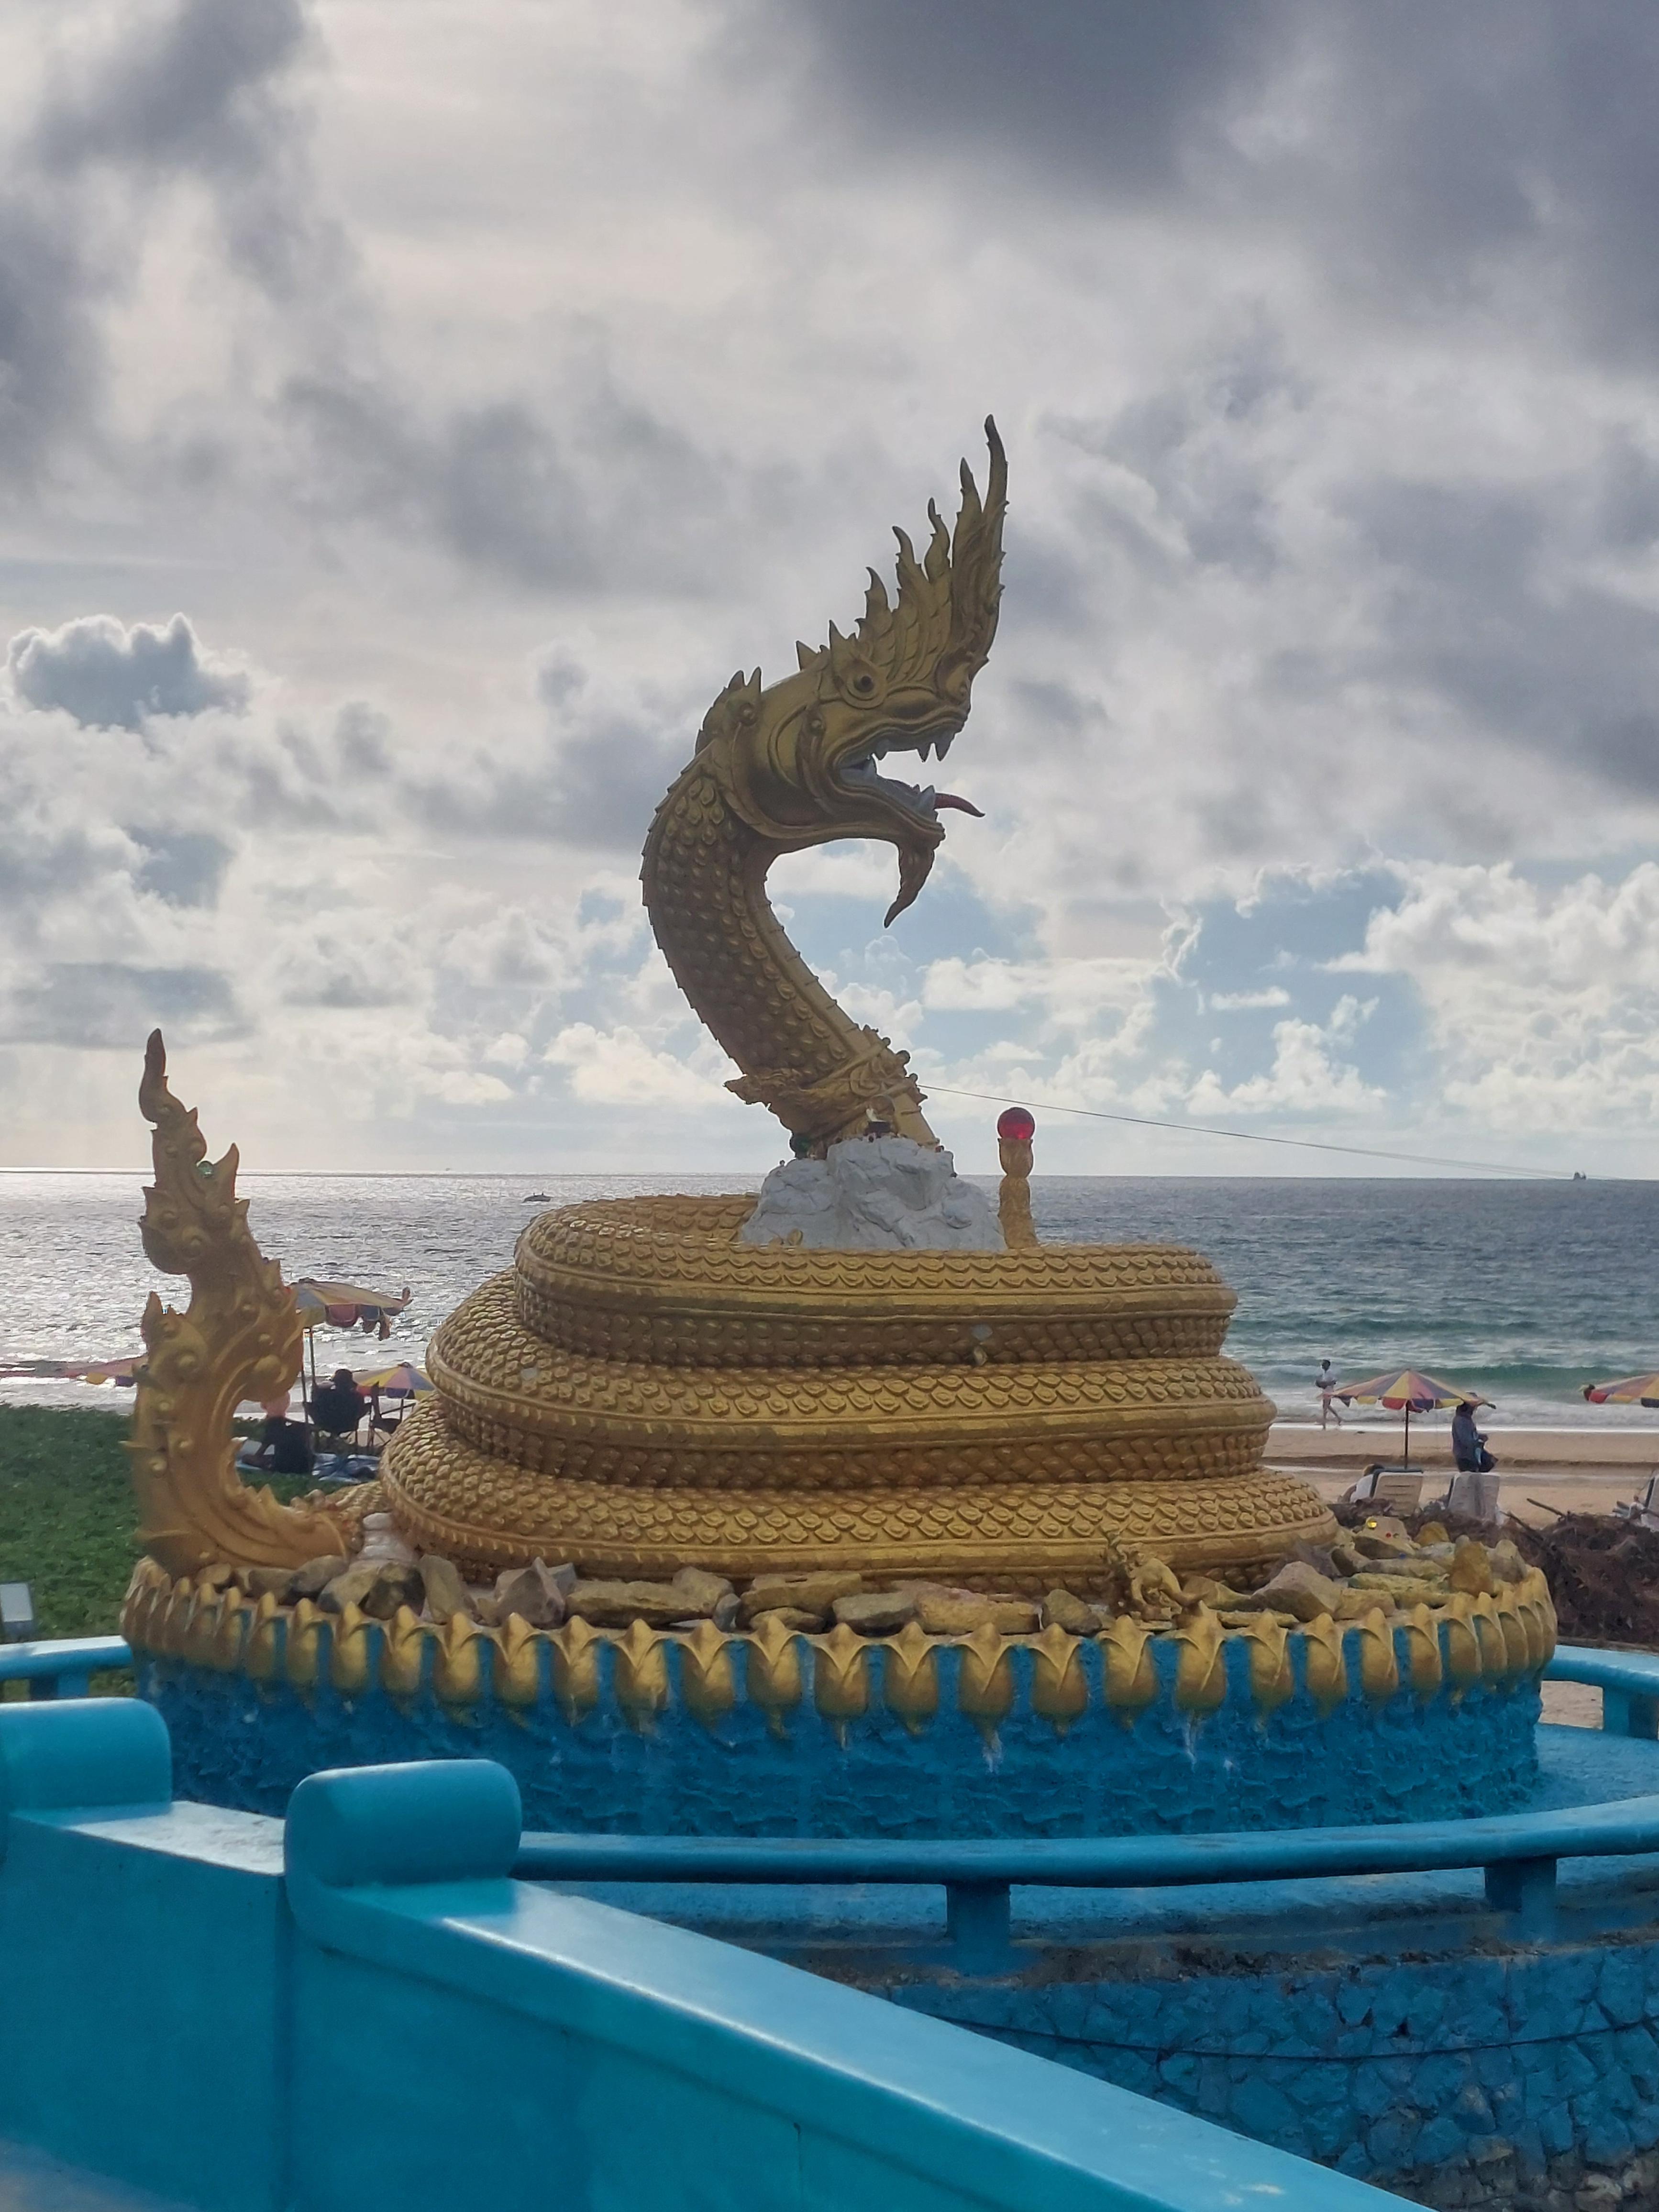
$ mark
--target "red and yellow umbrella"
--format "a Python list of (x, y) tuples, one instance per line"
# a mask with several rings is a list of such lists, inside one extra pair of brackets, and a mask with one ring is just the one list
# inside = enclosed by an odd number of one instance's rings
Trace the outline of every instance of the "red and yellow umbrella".
[(1659, 1407), (1659, 1373), (1649, 1373), (1602, 1383), (1584, 1385), (1582, 1395), (1588, 1402), (1595, 1404), (1614, 1403), (1638, 1403), (1649, 1407)]
[(1456, 1406), (1467, 1400), (1478, 1404), (1492, 1402), (1458, 1385), (1450, 1384), (1420, 1370), (1405, 1369), (1388, 1371), (1368, 1380), (1340, 1385), (1333, 1395), (1345, 1401), (1378, 1405), (1389, 1410), (1403, 1410), (1405, 1416), (1405, 1441), (1401, 1459), (1409, 1457), (1409, 1425), (1412, 1414)]
[(359, 1327), (383, 1340), (391, 1334), (392, 1318), (407, 1308), (411, 1294), (408, 1285), (397, 1294), (343, 1281), (299, 1279), (293, 1285), (293, 1295), (302, 1321), (310, 1352), (312, 1390), (316, 1389), (316, 1330), (322, 1326), (349, 1329)]
[(400, 1294), (382, 1291), (345, 1282), (301, 1279), (293, 1285), (295, 1298), (308, 1331), (324, 1324), (342, 1328), (361, 1327), (367, 1332), (377, 1332), (382, 1340), (391, 1334), (392, 1319), (409, 1304), (411, 1293), (406, 1285)]

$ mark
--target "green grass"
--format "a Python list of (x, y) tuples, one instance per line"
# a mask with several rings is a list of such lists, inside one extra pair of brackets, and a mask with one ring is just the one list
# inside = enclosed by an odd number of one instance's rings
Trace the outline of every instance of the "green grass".
[(129, 1426), (125, 1415), (94, 1411), (0, 1407), (0, 1579), (31, 1584), (40, 1637), (63, 1638), (118, 1632), (119, 1607), (137, 1553), (135, 1505), (124, 1441)]
[[(139, 1549), (136, 1536), (137, 1513), (125, 1443), (129, 1425), (125, 1413), (0, 1407), (0, 1580), (27, 1582), (32, 1588), (40, 1637), (49, 1638), (118, 1633), (120, 1605)], [(264, 1478), (270, 1489), (284, 1501), (311, 1488), (308, 1478)], [(255, 1425), (238, 1423), (239, 1434)]]

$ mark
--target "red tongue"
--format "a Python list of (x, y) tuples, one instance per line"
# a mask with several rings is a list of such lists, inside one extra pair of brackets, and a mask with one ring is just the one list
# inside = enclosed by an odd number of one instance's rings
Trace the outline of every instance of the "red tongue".
[(951, 808), (959, 810), (979, 818), (984, 818), (982, 811), (970, 802), (957, 795), (937, 791), (934, 795), (935, 808)]

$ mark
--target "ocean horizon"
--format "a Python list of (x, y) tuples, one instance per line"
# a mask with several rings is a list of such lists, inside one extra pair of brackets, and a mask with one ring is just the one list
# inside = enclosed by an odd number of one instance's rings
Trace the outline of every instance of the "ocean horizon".
[[(1659, 1182), (1329, 1177), (1036, 1177), (1032, 1182), (1034, 1213), (1045, 1242), (1171, 1243), (1195, 1247), (1213, 1261), (1240, 1300), (1225, 1349), (1252, 1369), (1287, 1419), (1316, 1413), (1312, 1376), (1323, 1356), (1349, 1381), (1399, 1364), (1423, 1367), (1494, 1400), (1491, 1425), (1659, 1429), (1659, 1412), (1585, 1405), (1583, 1385), (1659, 1365), (1650, 1261), (1659, 1229)], [(511, 1261), (514, 1241), (532, 1215), (528, 1194), (544, 1190), (550, 1204), (651, 1192), (754, 1190), (760, 1176), (735, 1174), (544, 1176), (323, 1172), (242, 1175), (253, 1234), (288, 1275), (342, 1279), (413, 1295), (386, 1342), (325, 1329), (316, 1340), (319, 1366), (422, 1357), (431, 1333), (463, 1296)], [(35, 1360), (89, 1361), (140, 1352), (139, 1320), (151, 1290), (182, 1304), (186, 1285), (151, 1268), (138, 1239), (143, 1172), (13, 1170), (0, 1177), (0, 1255), (9, 1291), (0, 1321), (0, 1367)], [(28, 1377), (0, 1382), (0, 1402), (120, 1407), (127, 1394)]]

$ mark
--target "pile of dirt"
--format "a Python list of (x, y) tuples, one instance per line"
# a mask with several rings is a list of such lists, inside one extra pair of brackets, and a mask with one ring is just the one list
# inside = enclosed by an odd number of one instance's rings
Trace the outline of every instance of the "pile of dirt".
[(1549, 1582), (1561, 1639), (1610, 1642), (1659, 1650), (1659, 1533), (1609, 1516), (1578, 1513), (1564, 1515), (1542, 1529), (1508, 1520), (1506, 1529), (1529, 1563), (1540, 1566)]

